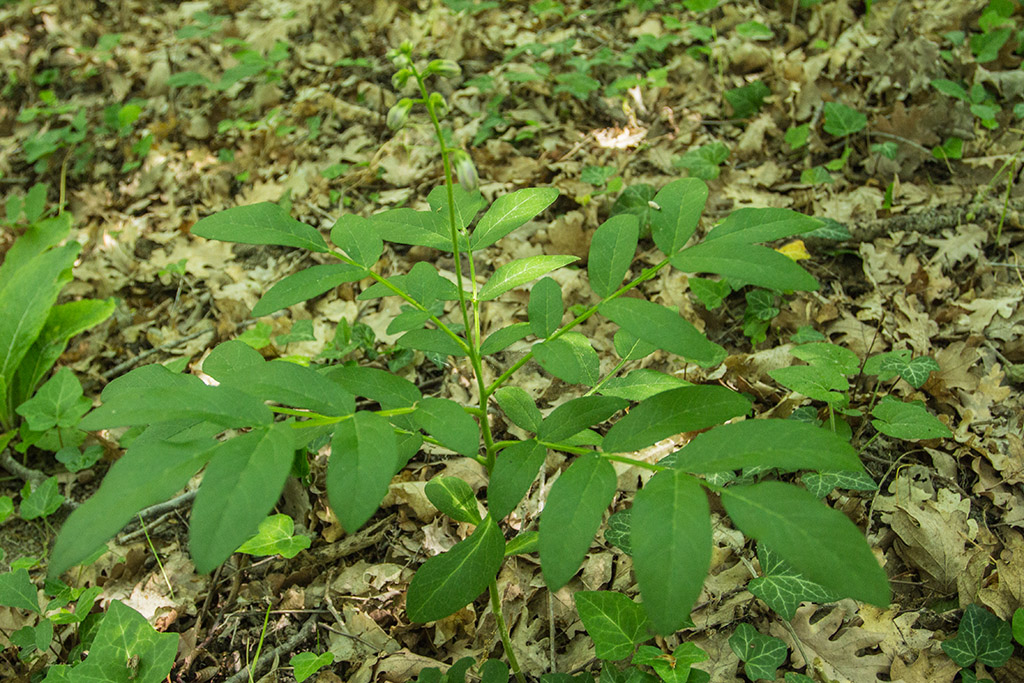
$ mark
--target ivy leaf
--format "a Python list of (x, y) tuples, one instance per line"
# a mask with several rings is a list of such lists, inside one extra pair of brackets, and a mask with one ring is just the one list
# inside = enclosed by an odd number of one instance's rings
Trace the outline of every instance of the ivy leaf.
[[(25, 520), (30, 520), (47, 517), (59, 509), (64, 500), (64, 496), (59, 493), (57, 477), (53, 476), (46, 479), (36, 487), (26, 496), (23, 488), (23, 497), (20, 509), (20, 516)], [(29, 489), (32, 485), (27, 481), (24, 489)]]
[(886, 397), (872, 409), (872, 425), (880, 432), (888, 436), (905, 440), (912, 440), (942, 438), (948, 438), (953, 435), (944, 424), (928, 412), (924, 406), (918, 403), (907, 403)]
[(616, 591), (577, 591), (573, 597), (584, 626), (594, 642), (596, 657), (606, 660), (617, 660), (627, 658), (632, 652), (634, 645), (648, 639), (647, 627), (648, 623), (642, 607), (624, 594)]
[(824, 105), (824, 115), (825, 121), (823, 127), (826, 132), (838, 137), (844, 137), (859, 132), (867, 126), (867, 116), (848, 106), (838, 102), (829, 102)]
[(238, 548), (237, 552), (259, 556), (280, 555), (286, 558), (293, 558), (300, 552), (310, 546), (311, 541), (308, 536), (300, 535), (294, 535), (294, 523), (291, 517), (286, 514), (277, 514), (268, 517), (260, 523), (256, 535), (251, 538)]
[(22, 609), (41, 614), (39, 606), (38, 593), (29, 576), (27, 569), (20, 569), (0, 574), (0, 605), (17, 609)]
[(732, 650), (745, 664), (745, 672), (748, 678), (755, 680), (763, 679), (774, 680), (776, 676), (776, 670), (785, 662), (788, 652), (786, 644), (781, 639), (761, 634), (750, 624), (743, 623), (739, 625), (728, 641)]
[(632, 509), (625, 509), (616, 512), (611, 515), (607, 521), (604, 536), (606, 542), (620, 549), (628, 556), (632, 556), (631, 533), (631, 523)]
[[(179, 636), (175, 633), (161, 633), (156, 631), (141, 614), (115, 599), (110, 604), (95, 633), (92, 646), (86, 660), (73, 669), (73, 681), (121, 681), (136, 680), (142, 683), (153, 683), (163, 680), (171, 669), (178, 649)], [(127, 664), (132, 658), (137, 660), (138, 668), (133, 671), (129, 670)]]
[(801, 476), (801, 483), (813, 494), (819, 498), (823, 498), (835, 489), (839, 489), (859, 491), (873, 491), (878, 489), (878, 485), (866, 472), (832, 471), (828, 472), (808, 473)]
[(334, 656), (332, 652), (327, 652), (317, 655), (312, 652), (302, 652), (292, 657), (289, 661), (289, 665), (293, 667), (293, 673), (296, 679), (297, 683), (301, 683), (325, 666), (328, 666), (334, 662)]
[(833, 602), (838, 598), (826, 589), (802, 576), (764, 544), (758, 544), (757, 552), (763, 576), (752, 579), (748, 584), (748, 590), (784, 619), (788, 621), (792, 620), (800, 603), (805, 601), (821, 603)]
[(942, 649), (956, 664), (964, 668), (971, 667), (977, 660), (989, 667), (998, 668), (1006, 664), (1013, 652), (1012, 633), (1012, 626), (980, 606), (972, 603), (965, 610), (955, 637), (942, 643)]

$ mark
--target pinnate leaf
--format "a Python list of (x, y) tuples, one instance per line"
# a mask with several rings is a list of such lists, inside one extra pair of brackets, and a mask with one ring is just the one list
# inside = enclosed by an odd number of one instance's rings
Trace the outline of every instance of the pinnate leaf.
[[(685, 449), (675, 454), (672, 466), (693, 473), (710, 473), (742, 469), (751, 467), (774, 468), (791, 471), (802, 469), (862, 472), (863, 468), (854, 448), (845, 440), (830, 431), (797, 420), (757, 419), (721, 425), (696, 436)], [(610, 432), (604, 443), (606, 448), (611, 436)]]
[(562, 441), (593, 425), (604, 421), (629, 404), (626, 400), (609, 397), (585, 396), (571, 400), (556, 407), (542, 423), (538, 432), (538, 438), (543, 441), (550, 442)]
[(635, 496), (631, 519), (631, 543), (634, 566), (645, 610), (657, 632), (665, 636), (673, 633), (687, 623), (691, 609), (698, 598), (710, 565), (712, 533), (709, 504), (704, 490), (693, 477), (681, 471), (671, 470), (656, 473)]
[(426, 622), (438, 620), (452, 614), (471, 602), (485, 590), (500, 568), (504, 557), (505, 541), (500, 529), (493, 519), (488, 515), (469, 537), (461, 541), (446, 552), (430, 558), (417, 570), (409, 586), (406, 607), (409, 619), (414, 622)]
[(587, 269), (591, 287), (596, 294), (604, 299), (619, 288), (631, 264), (637, 248), (639, 232), (639, 220), (634, 214), (624, 213), (613, 216), (598, 227), (592, 238), (589, 252)]
[(654, 345), (659, 348), (683, 357), (704, 367), (711, 367), (721, 362), (726, 356), (725, 350), (717, 344), (711, 342), (688, 321), (669, 308), (641, 299), (623, 297), (600, 304), (599, 312), (635, 336)]
[(211, 458), (194, 503), (190, 523), (190, 549), (197, 571), (204, 573), (211, 571), (224, 561), (253, 534), (277, 502), (292, 465), (294, 445), (290, 424), (276, 423), (268, 428), (251, 430), (221, 443), (211, 451)]
[(547, 450), (534, 439), (514, 444), (502, 450), (496, 458), (495, 466), (491, 474), (487, 492), (490, 514), (497, 519), (503, 519), (517, 506), (529, 489), (545, 460)]
[(641, 606), (622, 593), (614, 591), (579, 591), (574, 594), (574, 600), (584, 626), (594, 642), (596, 655), (599, 659), (610, 660), (624, 659), (631, 654), (635, 645), (649, 638), (647, 631), (647, 619)]
[(606, 452), (631, 452), (640, 450), (670, 436), (685, 432), (703, 429), (748, 412), (750, 408), (750, 401), (742, 395), (723, 387), (707, 385), (703, 386), (688, 386), (659, 393), (643, 401), (613, 425), (603, 441), (602, 449)]
[(657, 207), (650, 213), (652, 237), (659, 249), (668, 256), (674, 255), (683, 248), (694, 233), (708, 196), (708, 188), (704, 182), (695, 178), (686, 178), (672, 181), (657, 193), (653, 201)]
[(475, 251), (491, 245), (522, 225), (548, 207), (558, 196), (558, 191), (553, 188), (525, 188), (499, 197), (479, 221), (470, 238), (470, 248)]
[(306, 249), (316, 252), (327, 252), (328, 248), (323, 238), (317, 230), (293, 218), (279, 205), (267, 202), (250, 205), (234, 207), (201, 219), (193, 225), (190, 233), (209, 239), (246, 244), (287, 246)]
[(428, 500), (440, 511), (454, 520), (478, 525), (481, 521), (476, 498), (470, 485), (460, 478), (452, 476), (433, 477), (427, 484), (425, 490)]
[(724, 507), (736, 526), (748, 536), (767, 545), (798, 572), (836, 594), (883, 606), (888, 604), (890, 596), (888, 580), (857, 527), (843, 514), (826, 506), (804, 489), (784, 483), (769, 481), (747, 486), (732, 486), (723, 490), (721, 497)]
[(576, 256), (548, 255), (538, 255), (516, 260), (499, 267), (486, 283), (479, 291), (478, 298), (481, 302), (491, 300), (512, 289), (526, 284), (531, 281), (540, 277), (551, 271), (578, 260)]
[(578, 457), (552, 485), (545, 508), (542, 512), (539, 527), (539, 548), (542, 570), (548, 589), (555, 591), (565, 585), (577, 571), (591, 545), (602, 518), (615, 492), (617, 479), (614, 468), (608, 461), (596, 455), (590, 454)]

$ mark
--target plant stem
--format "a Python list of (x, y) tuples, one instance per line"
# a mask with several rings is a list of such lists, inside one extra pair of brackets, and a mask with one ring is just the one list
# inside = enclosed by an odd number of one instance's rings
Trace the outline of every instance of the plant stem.
[(500, 597), (498, 590), (496, 578), (491, 578), (489, 585), (489, 593), (492, 610), (496, 618), (497, 624), (502, 641), (502, 644), (511, 669), (516, 679), (517, 683), (526, 683), (525, 678), (520, 668), (513, 649), (508, 629), (503, 616)]

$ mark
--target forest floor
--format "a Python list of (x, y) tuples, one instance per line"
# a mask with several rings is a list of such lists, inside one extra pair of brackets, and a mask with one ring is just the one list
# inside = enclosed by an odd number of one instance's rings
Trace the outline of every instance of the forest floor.
[[(117, 297), (114, 316), (75, 340), (58, 364), (73, 369), (92, 398), (113, 378), (140, 364), (187, 359), (194, 370), (213, 346), (246, 332), (266, 356), (317, 356), (334, 337), (339, 319), (366, 324), (376, 339), (355, 355), (378, 364), (408, 362), (400, 372), (433, 395), (463, 397), (460, 372), (396, 349), (386, 326), (399, 310), (394, 298), (357, 302), (358, 282), (254, 324), (248, 315), (264, 290), (312, 258), (299, 250), (211, 242), (189, 234), (196, 220), (235, 205), (285, 201), (294, 217), (326, 230), (343, 211), (368, 215), (387, 207), (420, 207), (443, 178), (431, 131), (420, 119), (392, 134), (384, 117), (397, 98), (387, 51), (410, 39), (418, 55), (456, 60), (463, 75), (443, 83), (453, 144), (470, 152), (487, 199), (522, 187), (557, 187), (561, 196), (535, 223), (484, 252), (493, 265), (537, 253), (587, 255), (590, 237), (623, 191), (691, 175), (707, 179), (711, 194), (699, 234), (737, 207), (781, 207), (832, 220), (849, 231), (838, 240), (810, 239), (786, 247), (822, 283), (819, 291), (780, 295), (762, 340), (744, 335), (747, 298), (736, 292), (710, 310), (679, 274), (649, 283), (646, 294), (672, 304), (730, 354), (716, 373), (691, 369), (688, 377), (738, 388), (754, 397), (756, 414), (785, 417), (801, 406), (824, 407), (779, 385), (767, 373), (793, 363), (791, 337), (807, 325), (860, 358), (897, 349), (934, 359), (940, 367), (920, 386), (859, 375), (849, 385), (850, 408), (868, 408), (878, 392), (923, 403), (951, 429), (953, 438), (909, 442), (879, 437), (861, 453), (877, 491), (834, 491), (827, 500), (863, 529), (892, 582), (894, 601), (887, 609), (846, 601), (801, 607), (787, 624), (746, 589), (758, 558), (726, 521), (715, 531), (716, 559), (689, 628), (660, 643), (695, 642), (711, 656), (702, 667), (715, 683), (749, 680), (727, 639), (741, 622), (787, 641), (792, 650), (776, 676), (799, 672), (821, 681), (940, 683), (970, 679), (940, 648), (957, 630), (963, 608), (976, 603), (1007, 622), (1024, 603), (1024, 451), (1020, 386), (1024, 379), (1024, 186), (1020, 182), (1024, 11), (1014, 2), (879, 0), (788, 2), (539, 2), (260, 0), (169, 2), (57, 0), (45, 3), (0, 3), (0, 184), (11, 197), (42, 181), (55, 208), (63, 193), (83, 250), (67, 297)], [(196, 574), (187, 553), (188, 503), (147, 521), (148, 536), (129, 530), (75, 580), (104, 587), (99, 606), (118, 598), (182, 640), (171, 681), (227, 680), (254, 658), (269, 603), (271, 616), (262, 652), (275, 651), (268, 680), (294, 680), (286, 662), (296, 651), (332, 652), (335, 663), (318, 673), (320, 681), (407, 681), (425, 667), (502, 654), (485, 599), (437, 623), (409, 624), (403, 593), (417, 565), (469, 533), (437, 513), (424, 496), (424, 482), (441, 470), (483, 485), (478, 467), (432, 453), (417, 457), (395, 480), (380, 512), (363, 530), (346, 535), (326, 505), (322, 458), (314, 459), (310, 487), (289, 487), (281, 504), (313, 546), (293, 558), (235, 556), (213, 575)], [(500, 575), (513, 642), (526, 673), (600, 671), (593, 647), (573, 607), (573, 590), (634, 590), (628, 557), (599, 534), (580, 575), (550, 596), (535, 560), (519, 556)], [(41, 584), (52, 528), (13, 517), (0, 528), (5, 564), (26, 556), (43, 558), (31, 573)], [(60, 481), (63, 496), (80, 503), (95, 489), (110, 464), (108, 456), (83, 471), (69, 472), (48, 453), (30, 451), (22, 463)], [(545, 410), (565, 400), (566, 386), (530, 363), (519, 381)], [(388, 247), (380, 271), (396, 275), (440, 252)], [(519, 289), (502, 298), (496, 323), (525, 320), (527, 294)], [(977, 672), (1000, 681), (1024, 681), (1021, 647), (1006, 666)], [(28, 680), (11, 647), (0, 658), (0, 679)], [(0, 606), (0, 641), (31, 618)], [(569, 306), (586, 278), (582, 267), (559, 276)], [(528, 523), (557, 470), (558, 462), (525, 503)], [(667, 372), (685, 372), (683, 360), (658, 353), (650, 363)], [(868, 417), (848, 418), (861, 444), (873, 433)], [(22, 482), (9, 476), (0, 490), (19, 502)], [(653, 262), (654, 244), (641, 240), (639, 262)], [(277, 649), (302, 628), (306, 637), (288, 650)]]

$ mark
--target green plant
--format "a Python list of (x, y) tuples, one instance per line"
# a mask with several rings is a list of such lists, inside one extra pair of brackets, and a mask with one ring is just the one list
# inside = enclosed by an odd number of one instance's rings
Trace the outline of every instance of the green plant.
[[(331, 247), (317, 230), (270, 203), (233, 208), (198, 221), (192, 234), (211, 239), (307, 249), (334, 259), (286, 277), (265, 293), (252, 312), (259, 317), (318, 296), (341, 283), (373, 279), (358, 299), (399, 296), (407, 306), (388, 326), (401, 345), (463, 365), (476, 395), (471, 405), (423, 394), (416, 385), (379, 367), (349, 363), (308, 365), (267, 359), (238, 339), (218, 345), (204, 360), (203, 372), (218, 381), (215, 387), (155, 364), (135, 369), (104, 387), (101, 404), (80, 423), (86, 429), (141, 428), (94, 495), (70, 515), (57, 540), (48, 570), (53, 577), (86, 558), (141, 508), (171, 496), (200, 469), (206, 468), (192, 511), (189, 546), (198, 571), (212, 571), (251, 536), (277, 502), (287, 478), (306, 465), (306, 446), (320, 440), (333, 448), (326, 475), (328, 501), (346, 530), (355, 531), (374, 515), (393, 478), (426, 442), (478, 461), (490, 475), (484, 501), (459, 477), (434, 477), (425, 488), (430, 501), (447, 516), (476, 527), (466, 539), (421, 564), (409, 586), (405, 610), (412, 621), (425, 622), (447, 617), (487, 592), (511, 671), (523, 681), (506, 627), (496, 577), (507, 555), (538, 552), (544, 578), (551, 591), (565, 586), (579, 569), (616, 491), (615, 461), (655, 473), (634, 498), (628, 534), (641, 594), (643, 629), (633, 629), (631, 639), (673, 632), (686, 625), (711, 561), (711, 521), (708, 494), (718, 497), (738, 529), (767, 546), (807, 577), (837, 594), (885, 605), (890, 597), (886, 577), (854, 523), (799, 486), (776, 481), (728, 483), (721, 474), (752, 467), (860, 473), (863, 467), (847, 441), (813, 425), (790, 420), (725, 421), (749, 414), (751, 399), (724, 387), (695, 385), (650, 369), (617, 376), (627, 365), (660, 349), (707, 368), (719, 364), (726, 354), (673, 309), (631, 295), (666, 269), (712, 273), (780, 291), (816, 289), (816, 280), (786, 256), (760, 244), (819, 228), (821, 222), (784, 209), (740, 209), (724, 219), (698, 244), (689, 247), (709, 191), (699, 178), (673, 179), (648, 202), (651, 236), (664, 257), (628, 278), (637, 247), (641, 220), (629, 213), (617, 214), (596, 228), (586, 268), (594, 298), (567, 317), (560, 289), (546, 274), (575, 262), (573, 255), (538, 255), (512, 261), (483, 276), (474, 257), (552, 205), (559, 193), (551, 188), (525, 188), (498, 198), (487, 208), (469, 153), (454, 147), (441, 119), (447, 102), (426, 86), (429, 77), (456, 77), (459, 65), (442, 59), (418, 65), (409, 44), (393, 52), (396, 88), (415, 87), (413, 96), (400, 98), (387, 114), (389, 128), (406, 126), (414, 106), (424, 107), (439, 147), (444, 184), (429, 194), (429, 210), (393, 209), (368, 217), (343, 214), (330, 229)], [(537, 527), (506, 540), (501, 523), (528, 493), (550, 450), (572, 459), (552, 485)], [(454, 282), (423, 261), (404, 274), (386, 278), (374, 270), (386, 241), (440, 249), (454, 257)], [(590, 388), (544, 415), (525, 390), (511, 383), (518, 370), (531, 361), (566, 383)], [(486, 303), (532, 282), (527, 321), (483, 333)], [(579, 326), (598, 314), (620, 327), (613, 342), (621, 360), (612, 372), (602, 376), (597, 353)], [(650, 464), (631, 455), (671, 435), (707, 428), (670, 464)], [(531, 351), (493, 374), (483, 360), (532, 335)], [(505, 438), (488, 416), (496, 409), (529, 436)], [(356, 397), (369, 401), (357, 411)]]
[[(956, 636), (941, 643), (942, 650), (961, 668), (961, 678), (966, 681), (990, 680), (979, 679), (971, 668), (978, 662), (992, 668), (1004, 666), (1013, 653), (1013, 639), (1020, 643), (1021, 639), (1013, 626), (980, 606), (972, 603), (964, 611)], [(1014, 627), (1023, 617), (1019, 617), (1022, 611), (1018, 609), (1014, 616)]]
[[(60, 460), (74, 470), (99, 456), (98, 448), (79, 450), (87, 435), (77, 427), (78, 419), (88, 411), (91, 402), (84, 397), (79, 381), (69, 369), (63, 368), (47, 380), (48, 375), (72, 337), (106, 320), (113, 313), (114, 301), (85, 299), (57, 304), (60, 293), (72, 279), (72, 267), (81, 247), (76, 241), (66, 242), (71, 230), (71, 216), (64, 212), (52, 218), (42, 218), (46, 192), (44, 185), (35, 185), (23, 199), (9, 198), (6, 205), (8, 225), (5, 229), (17, 236), (0, 267), (0, 348), (4, 349), (0, 360), (0, 439), (5, 447), (17, 436), (17, 451), (24, 452), (31, 446), (55, 452)], [(25, 223), (16, 222), (23, 215)]]
[[(101, 587), (72, 588), (57, 580), (46, 581), (45, 592), (50, 598), (42, 609), (39, 605), (38, 590), (32, 582), (26, 569), (22, 568), (0, 575), (0, 605), (36, 615), (36, 625), (27, 625), (6, 635), (12, 644), (19, 649), (18, 657), (27, 681), (30, 668), (33, 674), (38, 673), (37, 661), (47, 666), (46, 681), (130, 680), (145, 683), (158, 683), (166, 677), (173, 665), (178, 647), (178, 634), (157, 632), (141, 614), (114, 599), (104, 612), (92, 612), (95, 602), (102, 591)], [(71, 642), (63, 633), (54, 641), (56, 627), (73, 626), (77, 637)], [(50, 652), (69, 664), (48, 664)]]

